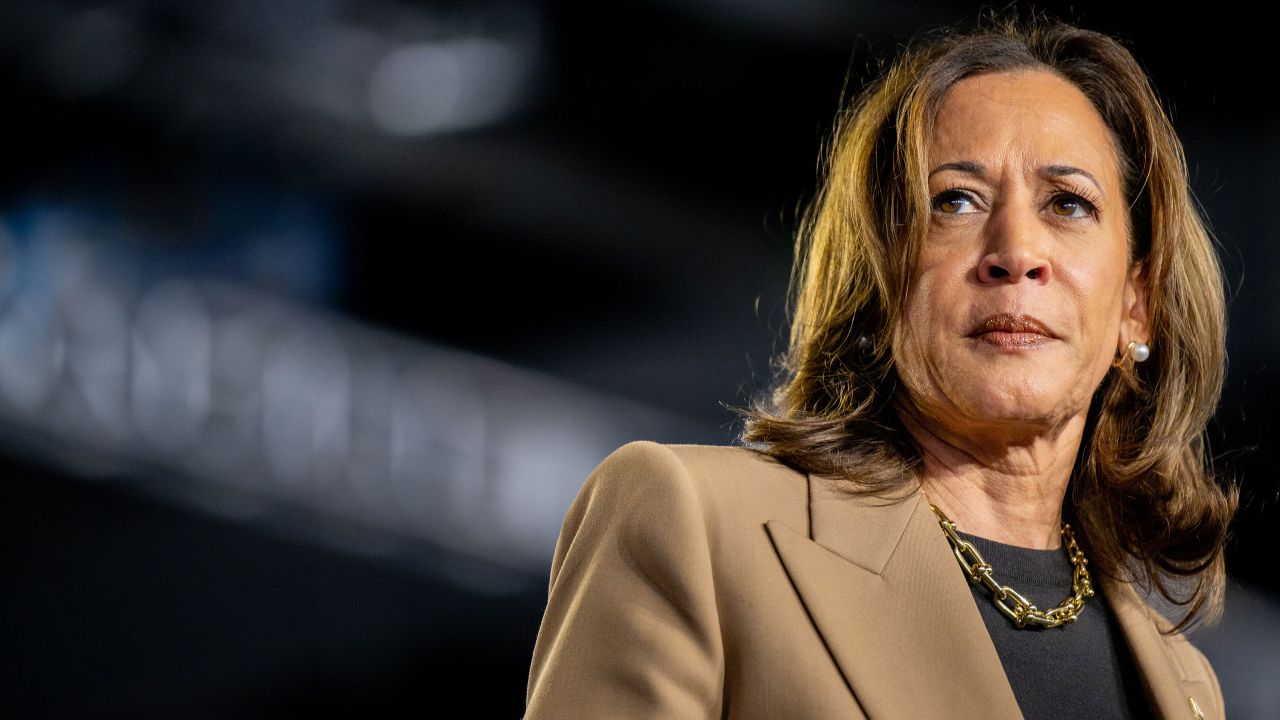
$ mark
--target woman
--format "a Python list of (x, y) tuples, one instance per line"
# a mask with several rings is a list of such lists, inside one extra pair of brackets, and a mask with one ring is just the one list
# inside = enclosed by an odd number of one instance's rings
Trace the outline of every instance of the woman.
[[(1220, 273), (1209, 237), (1191, 202), (1180, 144), (1140, 68), (1127, 51), (1106, 36), (1046, 21), (934, 38), (906, 52), (837, 122), (823, 187), (799, 236), (790, 345), (772, 398), (749, 411), (741, 448), (633, 443), (614, 452), (593, 472), (567, 514), (553, 561), (548, 605), (533, 656), (526, 717), (809, 718), (1223, 717), (1222, 695), (1209, 663), (1177, 632), (1193, 620), (1219, 613), (1224, 575), (1222, 546), (1236, 496), (1217, 487), (1206, 465), (1201, 435), (1218, 399), (1224, 367), (1224, 306)], [(1188, 608), (1182, 623), (1170, 628), (1134, 588), (1154, 590)]]

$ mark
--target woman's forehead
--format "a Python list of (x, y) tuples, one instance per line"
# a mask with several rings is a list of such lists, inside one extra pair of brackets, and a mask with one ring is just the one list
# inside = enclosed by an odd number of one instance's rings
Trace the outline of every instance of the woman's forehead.
[(1089, 99), (1073, 83), (1047, 70), (1027, 70), (1012, 72), (988, 73), (964, 78), (945, 92), (929, 138), (927, 162), (931, 173), (937, 169), (970, 167), (992, 175), (1023, 168), (1037, 172), (1065, 167), (1083, 170), (1106, 192), (1119, 189), (1119, 173), (1113, 135)]

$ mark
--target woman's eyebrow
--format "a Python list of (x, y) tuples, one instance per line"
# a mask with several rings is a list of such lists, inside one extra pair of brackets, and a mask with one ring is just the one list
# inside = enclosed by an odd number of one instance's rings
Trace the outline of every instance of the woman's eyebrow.
[[(1089, 180), (1097, 187), (1100, 192), (1105, 192), (1100, 183), (1094, 175), (1086, 170), (1075, 166), (1054, 164), (1041, 167), (1041, 172), (1044, 176), (1057, 178), (1073, 175), (1079, 175)], [(986, 169), (982, 164), (972, 161), (954, 161), (941, 164), (929, 172), (929, 177), (946, 170), (953, 170), (970, 174), (985, 179)]]
[(1095, 185), (1100, 192), (1105, 192), (1100, 183), (1094, 175), (1081, 168), (1065, 165), (1050, 165), (1042, 168), (1042, 172), (1045, 176), (1052, 177), (1061, 177), (1073, 175), (1079, 175), (1085, 177)]
[(982, 164), (971, 161), (955, 161), (941, 164), (929, 172), (929, 178), (939, 172), (946, 170), (955, 170), (982, 177), (986, 174), (986, 169)]

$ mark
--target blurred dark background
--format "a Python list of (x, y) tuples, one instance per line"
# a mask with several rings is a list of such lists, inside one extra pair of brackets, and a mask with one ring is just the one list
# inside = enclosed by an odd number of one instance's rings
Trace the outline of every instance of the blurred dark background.
[[(629, 439), (729, 444), (739, 427), (730, 409), (765, 387), (785, 330), (784, 300), (796, 214), (814, 190), (818, 153), (845, 87), (856, 88), (897, 45), (923, 29), (977, 19), (979, 4), (818, 0), (640, 0), (603, 3), (393, 0), (23, 2), (0, 1), (0, 159), (0, 674), (5, 717), (268, 717), (407, 714), (458, 706), (472, 717), (519, 717), (553, 546), (565, 509), (592, 466)], [(1244, 501), (1229, 552), (1232, 581), (1224, 623), (1193, 636), (1217, 667), (1233, 718), (1272, 717), (1280, 697), (1280, 580), (1277, 576), (1276, 359), (1280, 358), (1280, 248), (1275, 213), (1280, 180), (1280, 102), (1270, 84), (1276, 12), (1219, 5), (1190, 16), (1115, 3), (1040, 3), (1038, 9), (1120, 37), (1148, 69), (1185, 143), (1194, 187), (1216, 233), (1231, 285), (1230, 378), (1211, 439), (1221, 473), (1241, 483)]]

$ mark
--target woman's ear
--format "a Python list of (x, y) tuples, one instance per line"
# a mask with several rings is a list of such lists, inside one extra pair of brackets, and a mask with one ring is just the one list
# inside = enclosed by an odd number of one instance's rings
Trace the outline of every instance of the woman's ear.
[(1126, 280), (1123, 296), (1123, 304), (1117, 354), (1123, 356), (1130, 342), (1150, 343), (1148, 311), (1147, 277), (1145, 263), (1140, 261), (1133, 264)]

